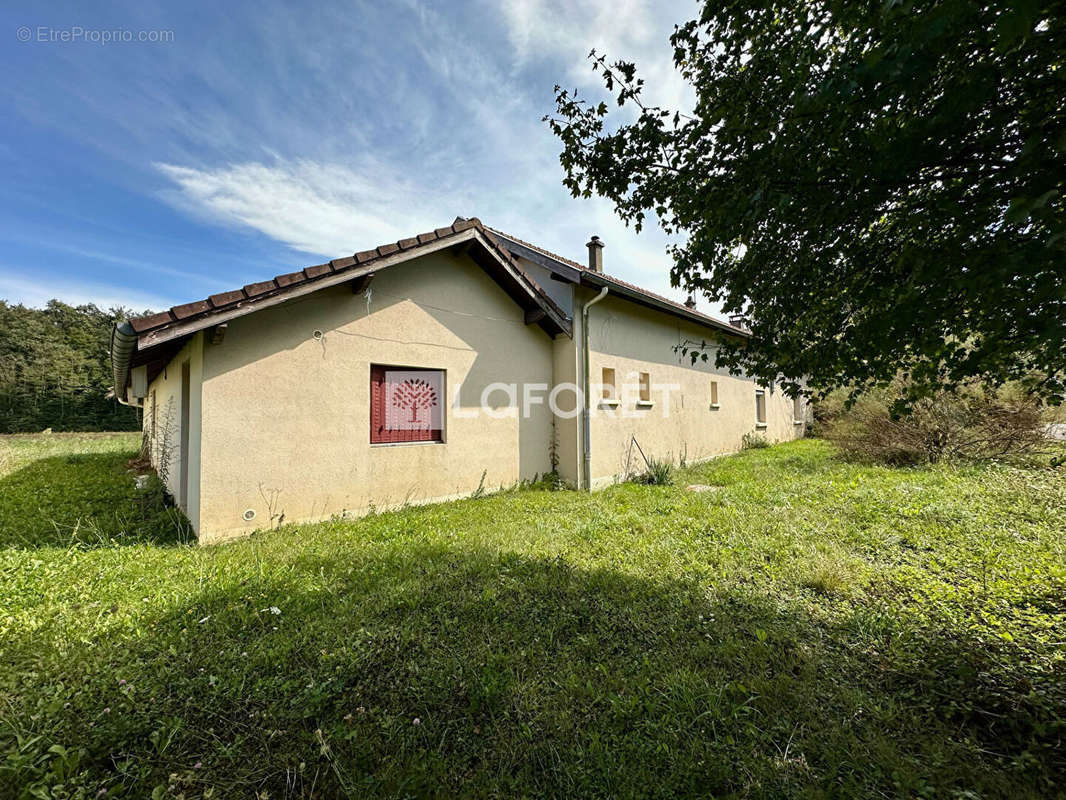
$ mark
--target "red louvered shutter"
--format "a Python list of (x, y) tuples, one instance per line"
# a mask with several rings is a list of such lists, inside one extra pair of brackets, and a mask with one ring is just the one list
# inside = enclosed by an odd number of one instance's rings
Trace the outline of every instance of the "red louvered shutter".
[[(370, 442), (374, 444), (443, 441), (444, 374), (442, 370), (429, 370), (371, 365), (370, 386)], [(431, 406), (423, 405), (422, 410), (436, 409), (436, 413), (430, 412), (430, 424), (426, 427), (413, 427), (402, 424), (389, 425), (390, 413), (394, 417), (405, 409), (389, 408), (389, 371), (394, 372), (394, 378), (406, 378), (406, 382), (428, 393), (422, 397), (432, 397)], [(395, 374), (402, 373), (402, 377)]]
[(377, 365), (371, 365), (370, 388), (370, 443), (383, 443), (389, 441), (384, 435), (385, 431), (385, 367)]

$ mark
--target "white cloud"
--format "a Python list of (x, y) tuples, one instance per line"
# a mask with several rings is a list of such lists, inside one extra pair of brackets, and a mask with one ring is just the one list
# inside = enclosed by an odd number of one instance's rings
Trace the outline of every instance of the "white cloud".
[(308, 160), (288, 161), (277, 158), (271, 163), (251, 162), (210, 169), (161, 164), (157, 166), (178, 188), (168, 196), (187, 211), (216, 224), (255, 230), (300, 252), (331, 258), (449, 224), (456, 215), (477, 215), (490, 225), (524, 231), (536, 242), (581, 261), (587, 236), (596, 233), (618, 244), (619, 269), (661, 274), (666, 262), (662, 237), (637, 237), (612, 213), (608, 203), (600, 200), (543, 203), (541, 197), (563, 194), (553, 175), (516, 174), (510, 196), (480, 182), (477, 174), (420, 175), (418, 180), (407, 178), (402, 167), (364, 160), (362, 168)]
[[(33, 234), (62, 257), (72, 281), (39, 289), (24, 271), (0, 267), (0, 295), (38, 304), (56, 294), (68, 300), (158, 307), (183, 302), (327, 257), (337, 257), (449, 223), (457, 215), (479, 215), (485, 222), (583, 263), (587, 238), (596, 233), (607, 242), (606, 263), (610, 273), (675, 299), (685, 298), (669, 288), (666, 237), (652, 223), (640, 237), (618, 220), (607, 200), (573, 200), (561, 184), (560, 145), (540, 119), (551, 109), (552, 83), (575, 85), (597, 97), (604, 93), (585, 56), (591, 47), (637, 63), (652, 102), (683, 105), (687, 90), (674, 69), (668, 39), (674, 25), (697, 14), (696, 0), (473, 0), (463, 3), (405, 0), (393, 3), (347, 0), (320, 4), (312, 16), (292, 4), (268, 1), (247, 15), (217, 4), (172, 47), (58, 50), (39, 65), (36, 81), (14, 83), (0, 92), (22, 119), (76, 140), (80, 149), (101, 155), (78, 162), (126, 192), (161, 195), (180, 211), (216, 226), (255, 233), (296, 252), (237, 237), (197, 236), (194, 227), (131, 227), (154, 219), (155, 210), (102, 228), (100, 211), (84, 203), (80, 237), (48, 209), (49, 230)], [(113, 280), (146, 289), (128, 292), (105, 284)], [(7, 263), (17, 265), (23, 257), (11, 253)], [(0, 161), (11, 156), (0, 142)]]
[(402, 166), (363, 160), (363, 168), (304, 160), (291, 162), (276, 158), (272, 163), (252, 162), (213, 169), (157, 165), (176, 186), (169, 199), (190, 213), (217, 224), (258, 231), (296, 251), (324, 258), (339, 257), (451, 223), (456, 215), (478, 215), (483, 222), (579, 262), (586, 261), (585, 241), (594, 233), (606, 242), (605, 260), (606, 272), (675, 300), (684, 300), (684, 293), (669, 287), (669, 258), (665, 251), (668, 239), (654, 227), (638, 235), (620, 221), (607, 201), (566, 199), (552, 172), (514, 172), (513, 187), (501, 189), (483, 183), (474, 172), (461, 170), (409, 178)]
[[(653, 223), (638, 237), (615, 216), (609, 201), (569, 199), (557, 160), (560, 144), (540, 121), (552, 80), (573, 81), (584, 88), (600, 85), (584, 57), (593, 45), (615, 58), (633, 59), (649, 85), (649, 99), (666, 104), (683, 104), (689, 90), (673, 68), (668, 37), (674, 25), (696, 14), (695, 0), (605, 2), (550, 0), (507, 0), (494, 14), (503, 21), (508, 48), (485, 47), (484, 30), (474, 30), (420, 0), (410, 0), (407, 59), (384, 62), (391, 71), (389, 81), (373, 88), (378, 100), (372, 117), (362, 119), (365, 130), (396, 130), (396, 141), (358, 135), (347, 146), (307, 147), (305, 122), (293, 130), (283, 117), (268, 127), (273, 137), (289, 139), (295, 144), (264, 156), (262, 149), (233, 156), (163, 158), (155, 166), (172, 184), (165, 197), (188, 213), (215, 224), (259, 232), (299, 252), (319, 257), (337, 257), (449, 223), (457, 215), (476, 215), (488, 223), (583, 263), (588, 236), (598, 233), (607, 243), (606, 264), (612, 274), (679, 301), (685, 296), (669, 287), (668, 239)], [(320, 90), (338, 92), (331, 104), (342, 108), (349, 86), (343, 82)]]
[(254, 229), (301, 252), (332, 258), (449, 223), (452, 218), (442, 219), (440, 208), (461, 208), (466, 204), (461, 195), (447, 196), (428, 185), (404, 178), (396, 171), (369, 159), (361, 159), (361, 164), (352, 166), (307, 160), (291, 161), (276, 159), (272, 164), (252, 162), (211, 169), (162, 164), (156, 165), (181, 191), (172, 199), (199, 216), (218, 223)]
[(51, 277), (46, 280), (28, 280), (23, 276), (31, 271), (19, 269), (17, 276), (0, 270), (0, 298), (11, 304), (21, 304), (31, 307), (44, 307), (49, 300), (57, 298), (71, 305), (78, 305), (92, 303), (103, 309), (122, 306), (138, 311), (167, 309), (176, 299), (98, 282), (89, 282)]
[(668, 40), (674, 25), (696, 17), (700, 9), (694, 0), (673, 0), (666, 2), (646, 0), (506, 0), (500, 7), (517, 66), (522, 66), (540, 58), (564, 65), (565, 73), (558, 76), (559, 83), (602, 89), (602, 81), (592, 72), (587, 56), (591, 49), (607, 54), (610, 62), (619, 59), (636, 62), (639, 76), (645, 80), (645, 98), (652, 103), (672, 107), (690, 108), (693, 94), (673, 66), (673, 52)]

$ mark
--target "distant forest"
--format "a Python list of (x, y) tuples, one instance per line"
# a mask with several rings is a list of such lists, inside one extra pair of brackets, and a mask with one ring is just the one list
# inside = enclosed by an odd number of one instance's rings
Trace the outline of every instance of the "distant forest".
[(120, 405), (109, 393), (112, 381), (109, 356), (110, 334), (114, 321), (141, 314), (122, 308), (103, 310), (94, 305), (71, 306), (54, 299), (42, 310), (0, 301), (0, 433), (39, 432), (48, 428), (57, 431), (135, 430), (139, 428), (138, 409)]

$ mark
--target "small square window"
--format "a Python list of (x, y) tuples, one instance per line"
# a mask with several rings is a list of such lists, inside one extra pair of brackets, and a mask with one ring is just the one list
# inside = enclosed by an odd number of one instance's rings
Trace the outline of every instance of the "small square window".
[(651, 403), (650, 374), (646, 372), (641, 372), (639, 375), (639, 398), (642, 403)]
[(444, 370), (439, 370), (370, 365), (370, 443), (375, 444), (427, 442), (443, 442)]
[(712, 380), (710, 390), (710, 404), (712, 408), (719, 408), (718, 391), (718, 382)]
[(616, 398), (615, 370), (612, 368), (602, 368), (602, 395), (601, 399), (605, 402), (614, 402)]
[(756, 423), (760, 426), (765, 426), (767, 421), (766, 418), (766, 392), (760, 389), (756, 391)]

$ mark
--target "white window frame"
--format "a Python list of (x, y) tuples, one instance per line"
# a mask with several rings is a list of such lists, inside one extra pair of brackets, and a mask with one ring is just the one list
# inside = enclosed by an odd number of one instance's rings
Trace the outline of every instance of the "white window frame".
[(653, 407), (654, 403), (651, 398), (651, 378), (649, 372), (638, 372), (638, 398), (636, 402), (636, 407), (647, 408)]
[(756, 428), (763, 429), (767, 428), (767, 414), (766, 401), (767, 393), (765, 389), (757, 388), (755, 392), (756, 400)]
[(600, 405), (613, 408), (619, 405), (617, 386), (617, 374), (615, 369), (610, 367), (601, 367), (600, 401)]

